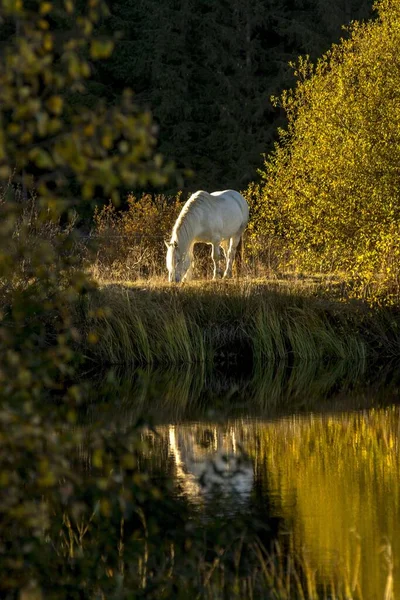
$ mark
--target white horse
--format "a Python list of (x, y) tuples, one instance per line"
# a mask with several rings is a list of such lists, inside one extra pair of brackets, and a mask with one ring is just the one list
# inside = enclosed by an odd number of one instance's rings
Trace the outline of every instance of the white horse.
[(165, 242), (168, 248), (166, 258), (167, 268), (169, 272), (169, 281), (178, 283), (186, 278), (190, 278), (193, 265), (193, 247), (196, 242), (203, 242), (212, 245), (212, 257), (214, 265), (213, 279), (220, 275), (219, 263), (221, 242), (226, 258), (226, 268), (223, 277), (230, 277), (232, 273), (232, 266), (238, 244), (249, 219), (249, 209), (246, 201), (241, 194), (233, 190), (212, 192), (196, 191), (187, 201), (183, 207), (173, 228), (170, 243)]

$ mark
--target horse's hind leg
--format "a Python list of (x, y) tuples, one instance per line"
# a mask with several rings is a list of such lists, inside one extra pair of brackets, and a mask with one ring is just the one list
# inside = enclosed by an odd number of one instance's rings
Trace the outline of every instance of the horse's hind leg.
[(236, 252), (237, 247), (239, 243), (241, 237), (241, 233), (232, 237), (230, 240), (229, 246), (227, 254), (227, 259), (226, 268), (223, 277), (227, 278), (232, 276), (232, 268)]
[(211, 254), (214, 266), (213, 277), (214, 280), (221, 275), (220, 264), (220, 258), (221, 254), (220, 245), (219, 247), (220, 242), (218, 241), (212, 243), (212, 252)]

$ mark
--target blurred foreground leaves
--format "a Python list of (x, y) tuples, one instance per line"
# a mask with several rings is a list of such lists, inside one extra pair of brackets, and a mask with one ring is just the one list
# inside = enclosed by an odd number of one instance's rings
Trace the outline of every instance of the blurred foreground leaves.
[[(65, 2), (62, 9), (59, 2), (4, 2), (0, 11), (0, 24), (15, 27), (15, 35), (4, 49), (0, 67), (0, 177), (3, 181), (0, 204), (0, 299), (2, 303), (0, 341), (3, 351), (0, 378), (7, 396), (16, 392), (23, 399), (30, 398), (33, 389), (39, 396), (42, 388), (60, 387), (60, 380), (71, 374), (69, 368), (75, 357), (71, 348), (78, 333), (71, 327), (70, 308), (74, 301), (91, 286), (80, 269), (72, 249), (77, 234), (71, 225), (74, 219), (73, 207), (84, 200), (90, 201), (94, 195), (119, 202), (118, 185), (157, 185), (165, 182), (171, 170), (155, 152), (155, 129), (149, 114), (139, 111), (133, 103), (131, 92), (126, 91), (119, 105), (108, 108), (102, 101), (92, 110), (82, 107), (86, 82), (90, 77), (94, 61), (107, 55), (112, 49), (112, 42), (96, 36), (96, 28), (108, 9), (101, 0), (94, 0), (88, 4), (86, 12), (75, 10), (73, 2)], [(28, 199), (35, 195), (35, 215), (27, 211)]]
[[(84, 106), (85, 87), (97, 60), (109, 56), (114, 42), (97, 35), (98, 27), (108, 10), (102, 0), (91, 0), (82, 10), (73, 0), (44, 2), (15, 0), (0, 3), (0, 26), (14, 30), (10, 43), (1, 49), (0, 72), (0, 508), (0, 588), (2, 597), (42, 597), (73, 598), (93, 595), (84, 570), (92, 572), (100, 590), (102, 577), (113, 582), (111, 573), (118, 571), (118, 545), (121, 535), (121, 522), (156, 494), (145, 475), (139, 474), (134, 456), (139, 444), (136, 427), (121, 436), (105, 428), (93, 429), (86, 443), (90, 469), (85, 470), (78, 456), (82, 435), (75, 429), (76, 408), (85, 397), (85, 388), (76, 383), (76, 368), (80, 361), (75, 348), (80, 334), (74, 329), (72, 316), (81, 297), (93, 286), (84, 273), (74, 250), (77, 240), (74, 206), (98, 196), (118, 202), (118, 186), (156, 185), (164, 183), (172, 170), (155, 151), (155, 128), (149, 114), (138, 110), (129, 91), (111, 109), (101, 101), (91, 111)], [(88, 539), (93, 528), (103, 530), (86, 555), (83, 551), (83, 538)]]

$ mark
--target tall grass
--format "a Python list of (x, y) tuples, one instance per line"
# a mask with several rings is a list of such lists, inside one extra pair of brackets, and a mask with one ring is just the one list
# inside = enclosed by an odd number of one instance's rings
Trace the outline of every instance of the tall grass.
[(400, 355), (400, 317), (393, 309), (371, 308), (360, 302), (350, 304), (319, 297), (305, 288), (295, 285), (279, 291), (274, 285), (245, 281), (208, 283), (172, 287), (162, 282), (144, 287), (140, 285), (103, 285), (83, 299), (77, 321), (87, 357), (103, 364), (158, 364), (171, 365), (195, 363), (234, 362), (246, 362), (262, 369), (268, 361), (297, 360), (310, 361), (336, 359), (362, 362), (369, 358), (379, 356), (387, 357)]
[(198, 324), (187, 315), (171, 296), (159, 302), (153, 297), (117, 286), (100, 290), (83, 300), (80, 322), (81, 329), (86, 340), (86, 352), (93, 359), (105, 364), (163, 364), (204, 363), (212, 358), (212, 348), (206, 345), (206, 336)]
[[(255, 362), (261, 366), (267, 360), (283, 359), (289, 355), (307, 361), (328, 358), (364, 361), (368, 353), (367, 345), (360, 332), (353, 332), (350, 327), (343, 328), (340, 320), (333, 326), (326, 315), (325, 311), (311, 306), (298, 306), (295, 302), (284, 307), (262, 303), (253, 320), (250, 333), (253, 344), (253, 354)], [(344, 311), (340, 318), (346, 317)]]

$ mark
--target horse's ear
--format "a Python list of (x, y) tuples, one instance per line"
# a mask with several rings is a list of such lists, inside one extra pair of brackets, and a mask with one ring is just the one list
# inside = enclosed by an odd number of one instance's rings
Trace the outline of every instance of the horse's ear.
[(167, 248), (169, 248), (169, 243), (165, 240), (164, 239), (164, 243)]

